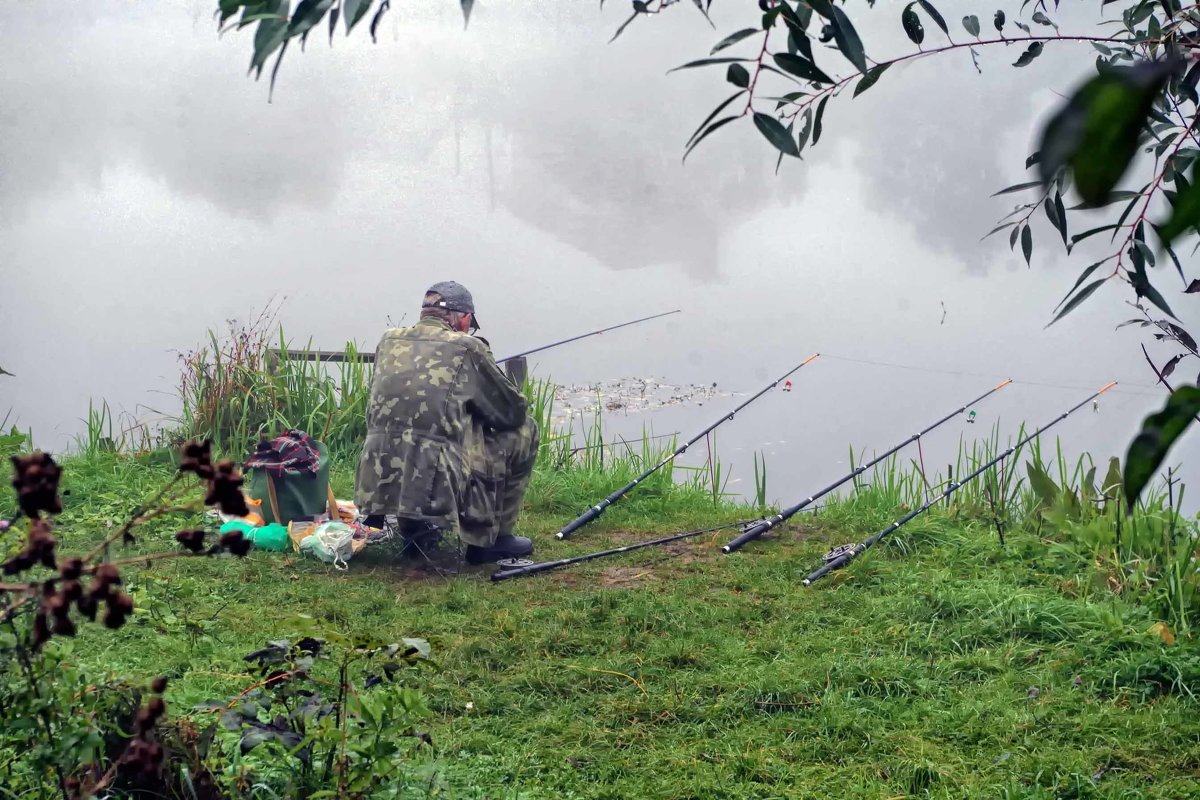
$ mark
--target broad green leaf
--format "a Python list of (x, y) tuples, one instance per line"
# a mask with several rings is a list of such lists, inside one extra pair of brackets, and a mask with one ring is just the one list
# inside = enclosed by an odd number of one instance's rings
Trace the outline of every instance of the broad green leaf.
[(1002, 32), (1006, 19), (1005, 13), (1001, 10), (997, 10), (995, 13), (993, 23), (997, 32)]
[(741, 63), (752, 63), (754, 59), (731, 57), (718, 57), (702, 59), (686, 63), (680, 66), (668, 70), (668, 73), (685, 69), (718, 64)]
[(1108, 469), (1101, 488), (1101, 493), (1108, 499), (1116, 499), (1121, 491), (1123, 486), (1122, 471), (1118, 457), (1111, 457), (1109, 463)]
[(753, 116), (755, 125), (767, 140), (780, 151), (788, 155), (799, 157), (800, 153), (796, 143), (780, 121), (774, 117), (760, 112), (755, 112)]
[(778, 67), (786, 72), (801, 78), (819, 83), (833, 83), (832, 79), (822, 71), (812, 62), (800, 56), (787, 53), (778, 53), (773, 55), (773, 59)]
[(1054, 23), (1042, 12), (1038, 11), (1032, 15), (1032, 20), (1037, 23), (1046, 26), (1056, 27)]
[(814, 147), (819, 140), (823, 130), (822, 124), (825, 107), (830, 95), (826, 94), (819, 102), (816, 112), (813, 130), (812, 143)]
[(981, 29), (978, 17), (973, 15), (968, 15), (963, 18), (962, 22), (965, 30), (971, 35), (977, 37), (979, 36)]
[(1075, 295), (1062, 309), (1047, 326), (1052, 325), (1064, 317), (1073, 310), (1085, 300), (1101, 286), (1105, 283), (1107, 279), (1103, 278), (1096, 280), (1089, 284)]
[(1177, 195), (1172, 205), (1171, 213), (1167, 222), (1160, 228), (1159, 233), (1164, 243), (1168, 245), (1180, 236), (1200, 224), (1200, 181), (1196, 180), (1197, 176), (1193, 172), (1193, 179)]
[(747, 69), (740, 64), (735, 63), (728, 66), (726, 78), (728, 82), (741, 88), (748, 88), (750, 81), (750, 75)]
[(747, 28), (738, 31), (726, 37), (713, 47), (709, 54), (712, 55), (745, 39), (756, 34), (764, 33), (760, 30), (755, 28)]
[(373, 0), (342, 0), (341, 6), (341, 15), (344, 21), (347, 34), (363, 19), (369, 10)]
[(942, 30), (945, 35), (949, 36), (948, 27), (943, 17), (931, 3), (926, 0), (919, 0), (919, 3), (930, 16), (938, 27)]
[(288, 34), (288, 20), (289, 0), (271, 0), (267, 13), (278, 15), (278, 18), (266, 19), (259, 21), (254, 40), (254, 50), (250, 70), (256, 73), (256, 77), (260, 76), (264, 65), (268, 57), (282, 46)]
[(1030, 227), (1027, 223), (1022, 230), (1021, 237), (1021, 244), (1024, 257), (1027, 262), (1027, 267), (1031, 266), (1032, 244), (1032, 236)]
[(1059, 488), (1041, 466), (1032, 461), (1026, 463), (1030, 487), (1038, 501), (1037, 505), (1041, 508), (1047, 508), (1053, 505), (1059, 494)]
[(866, 59), (861, 40), (846, 14), (838, 6), (831, 6), (833, 28), (835, 41), (839, 50), (860, 72), (865, 74), (868, 69)]
[(723, 118), (713, 123), (691, 142), (686, 149), (682, 160), (685, 161), (690, 152), (704, 139), (709, 135), (724, 126), (740, 117), (742, 115), (732, 115)]
[(1200, 387), (1186, 386), (1173, 391), (1162, 410), (1147, 417), (1143, 422), (1141, 431), (1131, 443), (1127, 454), (1124, 472), (1124, 489), (1127, 506), (1131, 508), (1167, 455), (1171, 447), (1200, 413)]
[(1018, 58), (1018, 60), (1012, 66), (1019, 67), (1023, 67), (1028, 65), (1042, 53), (1044, 46), (1042, 42), (1033, 42), (1028, 47)]
[(1041, 136), (1042, 161), (1040, 171), (1043, 182), (1048, 183), (1056, 177), (1061, 169), (1070, 169), (1076, 189), (1084, 203), (1093, 208), (1104, 203), (1136, 154), (1140, 132), (1155, 99), (1176, 65), (1165, 62), (1148, 62), (1129, 68), (1113, 68), (1085, 83), (1049, 121)]
[(902, 25), (906, 34), (914, 43), (919, 45), (923, 42), (924, 36), (924, 30), (921, 22), (918, 16), (912, 7), (913, 3), (911, 3), (902, 11)]
[(873, 86), (893, 62), (885, 62), (870, 69), (858, 82), (852, 96), (856, 97)]

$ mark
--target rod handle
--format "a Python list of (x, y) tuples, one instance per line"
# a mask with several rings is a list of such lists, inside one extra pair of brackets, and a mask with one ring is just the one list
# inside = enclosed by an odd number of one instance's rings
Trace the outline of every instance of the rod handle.
[(756, 539), (772, 527), (769, 522), (763, 521), (753, 526), (737, 536), (722, 548), (723, 553), (728, 554), (733, 552), (752, 540)]
[(842, 568), (862, 552), (865, 548), (858, 546), (841, 554), (827, 562), (815, 570), (802, 581), (802, 585), (806, 587), (833, 571)]
[(561, 562), (556, 561), (533, 564), (521, 567), (515, 567), (507, 569), (500, 569), (492, 573), (490, 577), (492, 582), (498, 582), (513, 578), (526, 576), (549, 570), (557, 566), (561, 566)]
[(602, 514), (604, 509), (598, 505), (587, 510), (577, 518), (555, 534), (557, 539), (562, 540), (569, 538), (572, 533), (590, 523), (596, 519)]

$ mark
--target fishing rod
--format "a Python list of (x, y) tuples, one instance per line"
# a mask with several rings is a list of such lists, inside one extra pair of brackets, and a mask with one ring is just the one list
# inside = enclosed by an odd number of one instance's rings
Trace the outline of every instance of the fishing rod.
[(746, 527), (756, 524), (757, 520), (726, 524), (704, 529), (688, 531), (656, 539), (592, 553), (553, 561), (526, 564), (498, 570), (491, 575), (491, 581), (497, 582), (513, 578), (526, 576), (600, 558), (695, 537), (732, 527)]
[[(286, 350), (272, 351), (272, 356), (277, 358), (279, 353), (290, 359), (334, 363), (354, 362), (370, 364), (375, 363), (375, 352), (361, 352), (350, 355), (343, 351), (305, 350)], [(681, 313), (681, 309), (676, 309), (588, 332), (499, 359), (496, 363), (502, 363), (578, 340), (665, 316)]]
[(912, 443), (1011, 383), (1012, 379), (1007, 379), (984, 394), (943, 417), (926, 428), (897, 444), (874, 459), (860, 466), (819, 492), (746, 530), (722, 548), (723, 553), (730, 554), (785, 521), (815, 501)]
[(561, 340), (497, 360), (497, 364), (510, 360), (520, 358), (581, 339), (597, 335), (620, 328), (666, 316), (681, 313), (681, 309), (674, 310), (653, 315), (607, 327)]
[(1054, 419), (1008, 448), (1002, 453), (981, 466), (961, 480), (949, 482), (943, 492), (859, 544), (839, 545), (827, 553), (823, 559), (824, 563), (802, 581), (802, 586), (808, 586), (831, 572), (844, 566), (884, 538), (890, 535), (902, 526), (926, 511), (935, 504), (950, 497), (955, 491), (1022, 447), (1039, 436), (1044, 432), (1116, 385), (1115, 381), (1108, 384)]
[(811, 356), (762, 389), (679, 447), (674, 452), (618, 490), (614, 492), (586, 511), (556, 534), (557, 539), (566, 539), (575, 531), (595, 520), (610, 506), (658, 470), (682, 454), (693, 444), (725, 422), (733, 419), (735, 415), (792, 374), (819, 356), (819, 353)]

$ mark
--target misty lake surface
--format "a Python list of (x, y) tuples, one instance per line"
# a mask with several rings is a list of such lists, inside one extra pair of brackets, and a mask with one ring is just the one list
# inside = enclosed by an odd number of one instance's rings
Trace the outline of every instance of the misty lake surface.
[[(767, 457), (769, 500), (794, 503), (847, 472), (850, 450), (881, 451), (1010, 377), (1015, 383), (925, 439), (921, 454), (931, 472), (953, 461), (960, 440), (1049, 421), (1112, 379), (1120, 385), (1054, 429), (1068, 455), (1121, 456), (1143, 417), (1165, 401), (1139, 348), (1143, 342), (1160, 365), (1171, 353), (1131, 328), (1114, 329), (1131, 314), (1124, 288), (1107, 287), (1063, 321), (1046, 329), (1056, 305), (1093, 254), (1081, 245), (1069, 258), (1040, 214), (1031, 269), (1002, 236), (979, 240), (1018, 200), (993, 192), (1027, 179), (1023, 163), (1041, 119), (1077, 80), (1090, 59), (1051, 48), (1029, 69), (1012, 70), (1013, 52), (983, 53), (978, 75), (966, 54), (891, 70), (870, 93), (830, 103), (820, 144), (781, 166), (752, 124), (729, 126), (680, 163), (686, 136), (730, 90), (717, 70), (668, 73), (750, 19), (738, 3), (714, 5), (715, 32), (693, 8), (677, 7), (607, 43), (627, 9), (613, 4), (509, 2), (477, 6), (467, 31), (455, 2), (396, 4), (373, 45), (365, 31), (308, 41), (307, 53), (288, 52), (274, 94), (244, 75), (253, 37), (247, 32), (216, 36), (211, 2), (121, 3), (104, 0), (0, 7), (0, 368), (0, 418), (32, 430), (39, 446), (60, 451), (79, 433), (90, 399), (145, 421), (176, 412), (177, 357), (231, 319), (247, 320), (274, 302), (293, 344), (338, 350), (349, 339), (371, 350), (389, 321), (411, 322), (427, 285), (452, 278), (472, 289), (485, 334), (499, 356), (673, 307), (684, 312), (532, 356), (531, 372), (571, 386), (642, 377), (672, 385), (718, 386), (714, 397), (648, 411), (606, 410), (607, 437), (696, 432), (810, 354), (822, 355), (719, 430), (716, 443), (733, 492), (753, 492), (753, 453)], [(882, 52), (903, 42), (895, 8), (883, 3), (859, 29)], [(1195, 433), (1171, 453), (1185, 480), (1200, 487)], [(1063, 8), (1059, 23), (1085, 25), (1095, 10)], [(945, 2), (944, 16), (956, 19), (976, 4)], [(682, 462), (704, 463), (703, 441)]]

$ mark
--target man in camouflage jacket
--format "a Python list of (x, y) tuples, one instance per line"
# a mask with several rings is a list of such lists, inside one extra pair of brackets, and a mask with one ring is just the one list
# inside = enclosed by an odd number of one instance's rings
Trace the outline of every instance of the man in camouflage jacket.
[(467, 561), (481, 563), (532, 554), (532, 541), (512, 534), (538, 451), (539, 432), (522, 393), (498, 367), (486, 342), (467, 333), (477, 327), (472, 296), (462, 285), (451, 281), (435, 284), (426, 294), (417, 325), (387, 330), (378, 345), (367, 417), (368, 431), (357, 473), (356, 502), (361, 512), (373, 518), (395, 514), (403, 530), (431, 525), (459, 537), (467, 546)]

